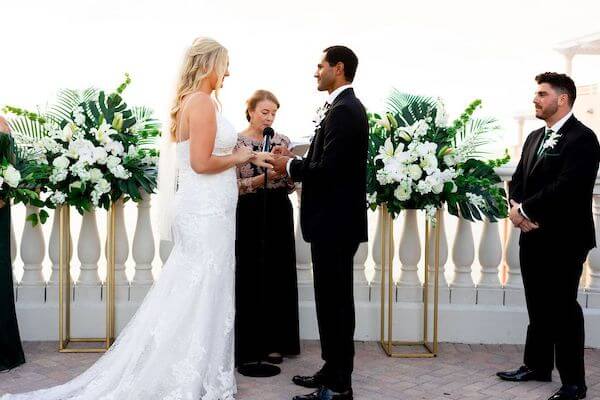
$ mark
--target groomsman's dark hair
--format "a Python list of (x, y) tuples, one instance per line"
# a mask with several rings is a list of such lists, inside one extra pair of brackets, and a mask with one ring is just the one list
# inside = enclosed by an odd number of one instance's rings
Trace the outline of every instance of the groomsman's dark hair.
[(561, 94), (567, 94), (569, 99), (569, 104), (572, 109), (576, 98), (576, 87), (574, 81), (567, 75), (554, 72), (546, 72), (536, 76), (535, 79), (538, 84), (547, 83), (555, 90)]
[(344, 74), (347, 81), (352, 82), (355, 76), (358, 64), (358, 59), (356, 55), (352, 50), (347, 47), (339, 45), (331, 46), (327, 48), (323, 51), (325, 54), (325, 59), (329, 64), (329, 65), (333, 66), (340, 62), (344, 65)]

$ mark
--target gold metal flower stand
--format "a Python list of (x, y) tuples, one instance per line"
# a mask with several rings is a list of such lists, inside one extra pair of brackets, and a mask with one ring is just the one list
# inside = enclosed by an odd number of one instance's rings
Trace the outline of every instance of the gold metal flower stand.
[[(433, 302), (433, 309), (432, 332), (431, 341), (429, 337), (430, 279), (429, 273), (430, 257), (430, 239), (432, 228), (427, 218), (425, 224), (425, 260), (423, 289), (422, 340), (412, 341), (400, 341), (394, 340), (394, 307), (393, 292), (394, 288), (393, 275), (393, 261), (394, 257), (393, 238), (393, 220), (386, 206), (381, 206), (380, 213), (382, 234), (381, 247), (382, 272), (381, 279), (381, 325), (380, 344), (385, 353), (390, 357), (405, 358), (431, 358), (436, 356), (438, 352), (439, 274), (440, 244), (440, 236), (439, 229), (434, 229), (434, 251)], [(441, 220), (441, 209), (437, 209), (436, 214), (436, 222)], [(422, 347), (422, 351), (410, 351), (415, 347)]]
[[(59, 352), (68, 353), (91, 353), (104, 352), (110, 348), (115, 338), (115, 213), (115, 206), (112, 204), (108, 212), (107, 231), (107, 266), (106, 289), (106, 324), (105, 337), (97, 338), (79, 338), (71, 337), (71, 297), (70, 293), (72, 285), (70, 270), (71, 241), (70, 234), (70, 207), (63, 205), (58, 209), (60, 221), (59, 226)], [(98, 343), (98, 347), (71, 347), (72, 343)]]

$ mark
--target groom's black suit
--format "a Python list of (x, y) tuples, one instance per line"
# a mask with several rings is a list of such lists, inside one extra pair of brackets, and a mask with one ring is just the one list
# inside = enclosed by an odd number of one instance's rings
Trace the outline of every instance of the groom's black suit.
[(522, 232), (520, 239), (520, 260), (529, 318), (524, 360), (526, 366), (542, 373), (548, 373), (553, 370), (555, 353), (557, 367), (563, 384), (585, 385), (585, 377), (583, 357), (584, 339), (584, 323), (582, 311), (577, 301), (577, 292), (583, 265), (589, 250), (596, 246), (592, 209), (592, 194), (600, 159), (600, 147), (594, 133), (572, 115), (558, 132), (560, 136), (554, 148), (548, 149), (540, 156), (536, 156), (544, 138), (545, 128), (531, 132), (524, 145), (521, 158), (510, 184), (510, 198), (522, 204), (524, 213), (541, 227), (526, 233)]
[(342, 91), (335, 99), (315, 135), (306, 158), (293, 160), (290, 165), (290, 175), (293, 180), (302, 182), (302, 189), (300, 213), (301, 226), (304, 239), (311, 244), (314, 278), (316, 308), (324, 365), (319, 374), (322, 382), (330, 389), (341, 392), (351, 388), (351, 375), (353, 367), (354, 345), (353, 341), (355, 325), (353, 290), (353, 258), (360, 242), (367, 241), (366, 186), (366, 165), (368, 142), (368, 123), (365, 109), (351, 87)]

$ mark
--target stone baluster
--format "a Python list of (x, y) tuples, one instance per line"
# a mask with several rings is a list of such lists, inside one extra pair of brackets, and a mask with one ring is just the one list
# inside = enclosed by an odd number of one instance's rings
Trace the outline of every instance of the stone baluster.
[(131, 292), (131, 300), (137, 302), (141, 302), (154, 282), (152, 272), (152, 262), (155, 256), (155, 246), (150, 214), (150, 195), (142, 191), (142, 200), (137, 203), (138, 213), (132, 248), (132, 253), (135, 264), (135, 272), (132, 283)]
[(484, 225), (478, 253), (481, 266), (481, 275), (477, 285), (477, 304), (494, 305), (502, 305), (503, 301), (503, 292), (499, 276), (499, 270), (502, 260), (502, 244), (499, 231), (499, 224), (490, 222), (487, 218), (483, 223)]
[(433, 286), (435, 275), (435, 257), (435, 239), (436, 231), (438, 228), (440, 233), (439, 258), (439, 304), (446, 304), (450, 302), (450, 289), (445, 274), (445, 268), (448, 258), (448, 243), (445, 230), (446, 218), (444, 211), (440, 212), (440, 219), (436, 221), (436, 225), (430, 229), (429, 248), (429, 264), (428, 268), (429, 272), (429, 284)]
[[(129, 243), (125, 226), (124, 211), (124, 203), (122, 198), (114, 203), (115, 221), (115, 296), (117, 302), (127, 301), (129, 296), (129, 283), (127, 277), (125, 264), (129, 255)], [(108, 246), (106, 246), (106, 256), (108, 260)]]
[(417, 218), (417, 210), (404, 210), (400, 215), (404, 215), (404, 224), (400, 239), (398, 252), (401, 265), (399, 281), (397, 282), (398, 288), (398, 301), (411, 302), (422, 302), (422, 288), (418, 273), (418, 267), (421, 256), (421, 246)]
[(451, 299), (452, 303), (461, 304), (475, 304), (476, 296), (476, 292), (471, 274), (475, 253), (475, 248), (471, 222), (459, 216), (458, 220), (452, 253), (452, 257), (455, 267), (453, 280), (450, 286), (451, 290)]
[(525, 300), (522, 277), (520, 268), (519, 245), (520, 230), (514, 226), (509, 221), (509, 236), (508, 243), (505, 250), (505, 258), (507, 266), (507, 279), (505, 285), (505, 297), (504, 304), (507, 306), (525, 306)]
[[(587, 293), (588, 297), (587, 304), (587, 308), (600, 308), (600, 249), (596, 247), (590, 251), (588, 256), (589, 268), (589, 277), (587, 287)], [(600, 195), (595, 194), (593, 200), (593, 210), (595, 225), (595, 232), (596, 236), (600, 241)]]
[(96, 214), (96, 209), (83, 213), (78, 241), (77, 253), (80, 263), (80, 272), (75, 290), (75, 301), (86, 302), (96, 302), (101, 300), (101, 284), (98, 272), (98, 264), (101, 254), (101, 244), (97, 225)]
[[(59, 211), (55, 210), (53, 214), (53, 223), (49, 241), (49, 248), (48, 250), (51, 263), (51, 272), (50, 279), (48, 283), (48, 288), (47, 301), (51, 303), (58, 303), (59, 269), (59, 261), (60, 241), (59, 232), (60, 224)], [(72, 243), (73, 243), (71, 235), (69, 235), (71, 252), (69, 259), (70, 262), (72, 255)], [(70, 226), (69, 231), (70, 233)]]
[[(43, 267), (42, 264), (45, 254), (45, 241), (42, 229), (40, 224), (33, 227), (29, 221), (26, 221), (23, 229), (20, 247), (20, 254), (24, 265), (23, 268), (24, 271), (19, 292), (19, 301), (31, 303), (44, 303), (45, 299), (44, 293), (45, 291), (45, 284), (42, 271)], [(26, 217), (39, 211), (37, 208), (28, 205), (26, 208)]]

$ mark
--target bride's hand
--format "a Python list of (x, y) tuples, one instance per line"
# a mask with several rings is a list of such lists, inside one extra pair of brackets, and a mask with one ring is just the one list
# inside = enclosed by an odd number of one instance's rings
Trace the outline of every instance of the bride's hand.
[(253, 164), (259, 167), (267, 168), (268, 169), (272, 169), (273, 167), (274, 166), (270, 163), (274, 160), (273, 154), (266, 152), (257, 152), (259, 153), (255, 153), (254, 157), (250, 160)]
[(242, 164), (252, 160), (255, 156), (255, 154), (250, 147), (242, 146), (237, 149), (233, 154), (235, 158), (236, 162), (234, 163), (238, 164)]

